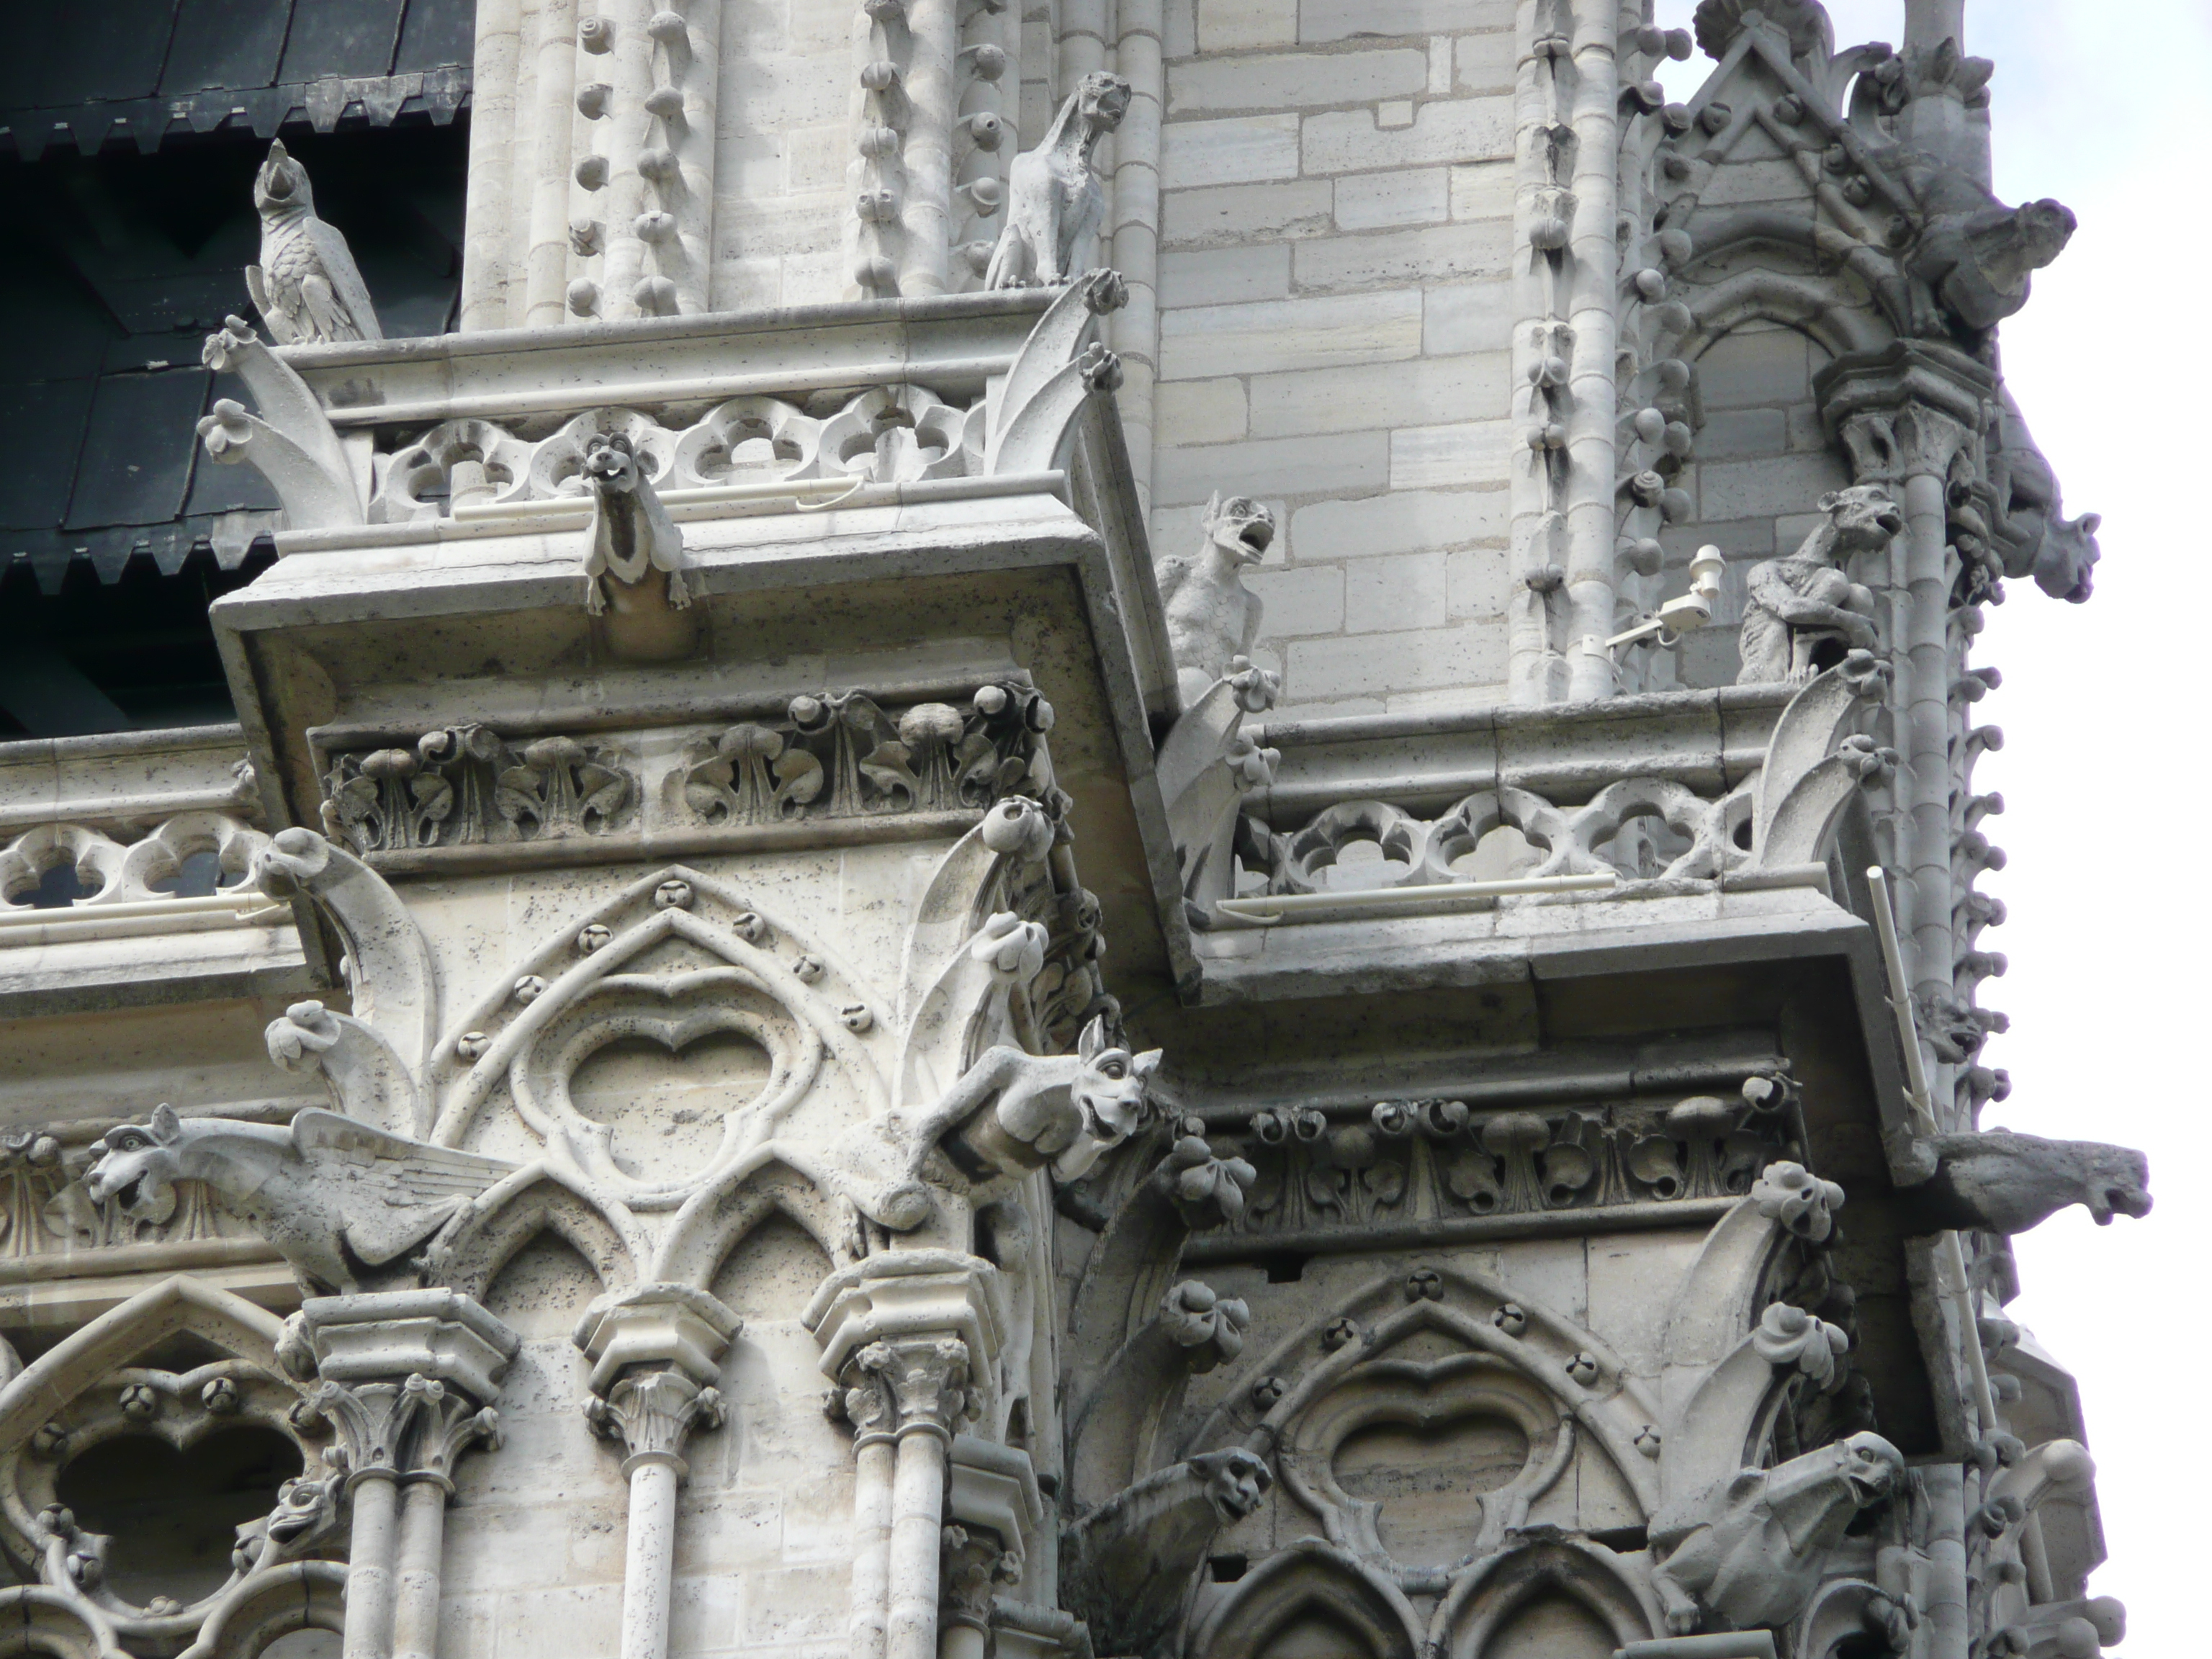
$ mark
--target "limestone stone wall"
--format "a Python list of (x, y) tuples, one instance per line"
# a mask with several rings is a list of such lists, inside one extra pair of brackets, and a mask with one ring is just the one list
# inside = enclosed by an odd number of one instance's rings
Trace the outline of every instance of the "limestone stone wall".
[(1250, 585), (1267, 606), (1261, 654), (1285, 674), (1284, 702), (1311, 714), (1417, 707), (1498, 684), (1504, 678), (1514, 10), (1508, 0), (1181, 0), (1168, 9), (1159, 296), (1160, 332), (1152, 523), (1156, 552), (1194, 545), (1202, 506), (1213, 489), (1267, 499), (1283, 532)]
[[(798, 1315), (830, 1265), (827, 1255), (793, 1222), (771, 1216), (734, 1248), (712, 1287), (746, 1323), (723, 1360), (719, 1386), (728, 1407), (726, 1426), (690, 1439), (671, 1611), (672, 1650), (702, 1659), (743, 1653), (821, 1659), (844, 1653), (852, 1507), (851, 1461), (843, 1434), (823, 1417), (817, 1349)], [(599, 1286), (580, 1255), (548, 1234), (521, 1249), (489, 1288), (486, 1303), (525, 1340), (499, 1402), (506, 1446), (500, 1455), (464, 1462), (449, 1521), (442, 1653), (448, 1659), (533, 1659), (559, 1652), (616, 1652), (619, 1644), (626, 1504), (620, 1445), (596, 1440), (584, 1421), (585, 1375), (569, 1334)]]

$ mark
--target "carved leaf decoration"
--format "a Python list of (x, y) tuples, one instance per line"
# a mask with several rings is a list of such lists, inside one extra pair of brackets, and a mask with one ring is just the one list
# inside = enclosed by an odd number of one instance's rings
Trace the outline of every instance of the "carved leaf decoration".
[(826, 781), (825, 771), (817, 757), (804, 749), (793, 749), (775, 759), (774, 769), (778, 780), (777, 803), (784, 816), (795, 817), (799, 811), (819, 797)]
[(587, 819), (594, 816), (605, 819), (613, 817), (628, 801), (630, 785), (626, 775), (596, 763), (585, 763), (579, 768), (579, 819)]
[(418, 775), (410, 782), (416, 815), (426, 825), (441, 823), (452, 811), (455, 794), (451, 785), (443, 776), (432, 773)]
[(920, 798), (922, 786), (911, 768), (911, 752), (902, 742), (879, 742), (860, 764), (860, 771), (891, 811), (913, 805)]
[(1403, 1166), (1393, 1161), (1383, 1161), (1364, 1171), (1361, 1178), (1362, 1183), (1374, 1203), (1380, 1206), (1395, 1206), (1401, 1200), (1406, 1188), (1406, 1173)]
[(696, 763), (689, 769), (684, 793), (687, 805), (711, 823), (735, 814), (738, 799), (732, 787), (737, 769), (731, 761), (718, 757)]
[(1593, 1179), (1598, 1165), (1589, 1152), (1577, 1144), (1567, 1143), (1548, 1147), (1540, 1157), (1547, 1200), (1554, 1206), (1567, 1205)]
[(1765, 1164), (1772, 1158), (1772, 1147), (1749, 1133), (1739, 1132), (1730, 1134), (1721, 1146), (1717, 1180), (1723, 1194), (1739, 1197), (1748, 1194)]
[(1668, 1137), (1654, 1135), (1636, 1139), (1629, 1147), (1625, 1161), (1631, 1177), (1651, 1188), (1654, 1196), (1664, 1200), (1680, 1196), (1686, 1182), (1678, 1145)]
[(544, 816), (541, 792), (544, 786), (544, 776), (534, 768), (521, 765), (501, 772), (494, 799), (497, 811), (510, 823), (519, 823), (526, 818), (535, 823)]
[(1456, 1148), (1446, 1166), (1446, 1182), (1451, 1191), (1478, 1213), (1486, 1213), (1497, 1209), (1503, 1197), (1496, 1159), (1468, 1146)]
[(360, 823), (374, 814), (378, 805), (379, 787), (374, 780), (366, 776), (355, 776), (331, 788), (331, 798), (341, 821), (349, 825)]

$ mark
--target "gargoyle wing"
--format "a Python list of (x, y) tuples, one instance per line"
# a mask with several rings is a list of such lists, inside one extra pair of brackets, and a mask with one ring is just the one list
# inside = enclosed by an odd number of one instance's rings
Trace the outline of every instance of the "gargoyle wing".
[(430, 1235), (459, 1207), (516, 1169), (511, 1163), (401, 1137), (330, 1111), (310, 1108), (293, 1119), (293, 1140), (342, 1222), (345, 1243), (362, 1262), (373, 1267), (389, 1261)]
[(347, 331), (334, 334), (332, 337), (380, 340), (383, 337), (371, 298), (343, 235), (326, 222), (310, 217), (305, 230), (332, 293), (349, 326)]
[(289, 322), (272, 302), (262, 268), (256, 264), (246, 266), (245, 275), (250, 297), (276, 343), (289, 343), (295, 336)]

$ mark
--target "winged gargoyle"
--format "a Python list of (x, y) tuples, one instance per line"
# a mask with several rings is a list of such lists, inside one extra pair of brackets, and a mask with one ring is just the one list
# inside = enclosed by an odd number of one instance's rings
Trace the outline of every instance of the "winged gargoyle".
[(477, 1195), (514, 1170), (513, 1164), (393, 1135), (327, 1110), (303, 1109), (285, 1127), (214, 1118), (184, 1121), (165, 1103), (155, 1108), (149, 1125), (118, 1127), (94, 1145), (95, 1158), (84, 1182), (95, 1202), (112, 1198), (132, 1219), (159, 1223), (174, 1212), (177, 1182), (199, 1181), (280, 1252), (307, 1286), (349, 1294), (362, 1290), (362, 1277), (389, 1265), (433, 1235)]

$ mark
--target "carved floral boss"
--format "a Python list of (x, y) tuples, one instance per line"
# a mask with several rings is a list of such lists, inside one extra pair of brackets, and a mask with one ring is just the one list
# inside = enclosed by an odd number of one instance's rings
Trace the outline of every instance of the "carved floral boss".
[[(793, 696), (781, 713), (740, 721), (689, 744), (670, 789), (675, 810), (702, 826), (740, 827), (800, 820), (984, 808), (1011, 791), (1045, 793), (1052, 781), (1041, 739), (1054, 722), (1050, 704), (1024, 685), (983, 685), (961, 704), (921, 701), (893, 713), (860, 690)], [(410, 745), (335, 752), (323, 779), (325, 831), (363, 854), (434, 847), (500, 843), (619, 833), (634, 821), (645, 786), (635, 761), (615, 742), (556, 735), (512, 739), (480, 723), (428, 731)]]

